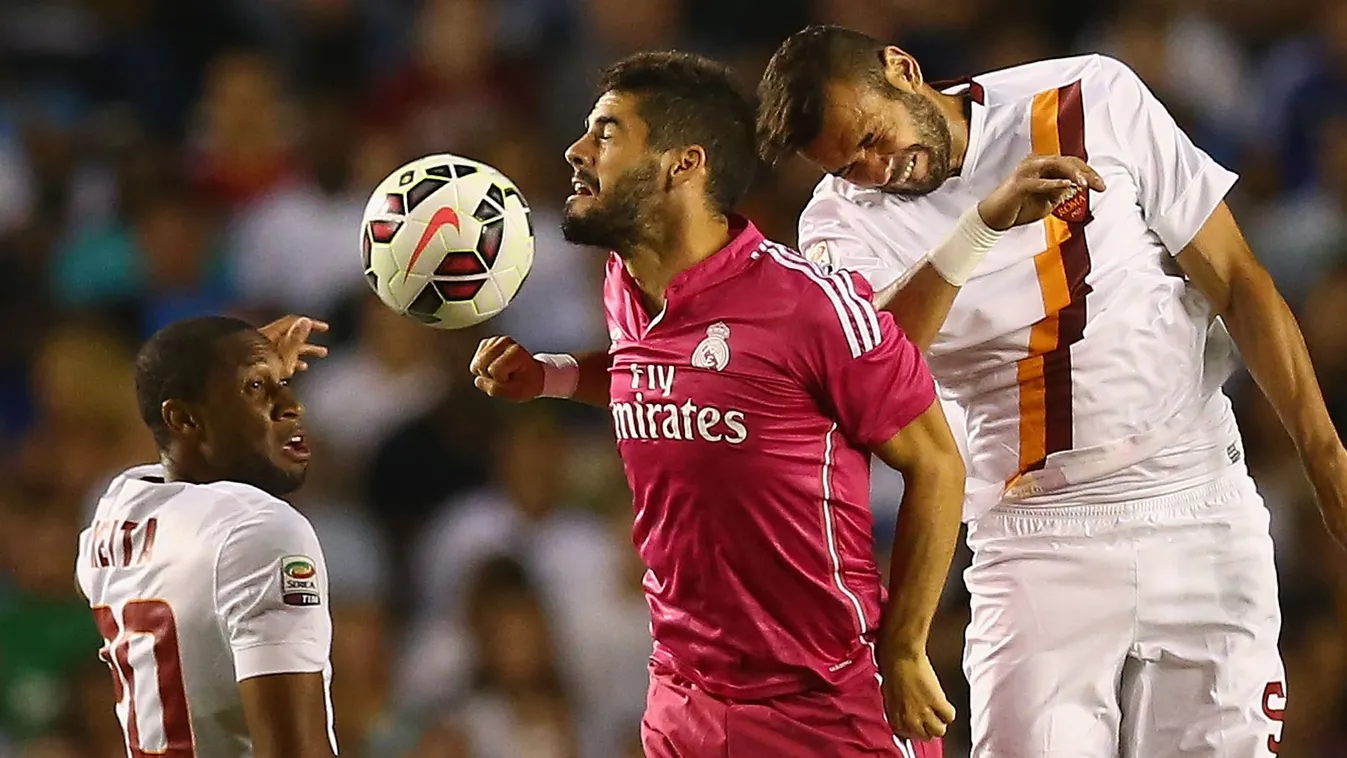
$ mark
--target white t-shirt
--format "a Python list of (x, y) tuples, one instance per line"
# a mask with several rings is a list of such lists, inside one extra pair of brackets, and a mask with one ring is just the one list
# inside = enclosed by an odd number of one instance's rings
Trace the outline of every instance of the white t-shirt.
[[(162, 466), (134, 467), (113, 480), (97, 507), (92, 525), (82, 532), (76, 568), (79, 587), (89, 601), (106, 643), (99, 656), (113, 668), (118, 700), (115, 709), (129, 743), (150, 754), (192, 755), (196, 758), (245, 758), (252, 755), (237, 682), (267, 674), (321, 672), (330, 686), (332, 629), (328, 608), (328, 579), (321, 548), (307, 519), (286, 503), (254, 487), (230, 481), (205, 484), (165, 482)], [(327, 705), (329, 737), (336, 750), (329, 693)]]
[(830, 175), (819, 184), (800, 220), (800, 248), (816, 263), (859, 271), (879, 290), (893, 283), (947, 237), (960, 215), (997, 187), (1030, 152), (1082, 156), (1100, 173), (1108, 189), (1091, 193), (1074, 210), (1008, 232), (963, 287), (928, 356), (943, 397), (965, 410), (970, 480), (966, 519), (999, 502), (1022, 506), (1110, 503), (1169, 494), (1215, 476), (1243, 459), (1233, 415), (1218, 387), (1233, 368), (1233, 346), (1206, 299), (1184, 279), (1172, 258), (1188, 244), (1237, 179), (1194, 145), (1137, 76), (1119, 61), (1094, 55), (1033, 63), (977, 77), (968, 86), (973, 101), (968, 149), (961, 172), (928, 195), (911, 198), (862, 189)]

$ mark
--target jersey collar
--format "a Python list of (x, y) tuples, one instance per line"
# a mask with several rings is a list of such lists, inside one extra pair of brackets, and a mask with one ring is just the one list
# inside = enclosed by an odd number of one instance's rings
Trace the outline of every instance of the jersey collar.
[[(691, 291), (703, 290), (739, 274), (752, 261), (754, 253), (760, 248), (765, 238), (752, 222), (745, 217), (735, 214), (728, 214), (731, 238), (725, 247), (674, 276), (666, 289), (666, 300)], [(635, 292), (639, 289), (623, 265), (622, 274), (625, 284)]]

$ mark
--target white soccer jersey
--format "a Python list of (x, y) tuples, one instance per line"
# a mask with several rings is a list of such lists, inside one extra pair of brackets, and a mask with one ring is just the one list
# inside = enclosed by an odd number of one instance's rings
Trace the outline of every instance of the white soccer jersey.
[[(244, 758), (253, 754), (236, 682), (256, 675), (321, 672), (330, 684), (331, 624), (327, 606), (327, 575), (320, 545), (308, 520), (288, 504), (252, 486), (231, 482), (196, 484), (165, 482), (163, 468), (156, 465), (133, 468), (116, 478), (98, 504), (92, 525), (81, 533), (77, 573), (78, 585), (89, 601), (105, 642), (99, 656), (112, 667), (118, 701), (115, 708), (133, 756), (160, 755), (169, 758)], [(330, 698), (327, 705), (330, 738), (335, 749)]]
[(960, 215), (997, 187), (1030, 152), (1083, 157), (1102, 175), (1108, 189), (1080, 197), (1041, 223), (1010, 230), (987, 256), (958, 297), (928, 356), (943, 395), (966, 411), (970, 482), (967, 519), (995, 504), (1050, 505), (1146, 498), (1194, 485), (1241, 461), (1242, 453), (1229, 404), (1218, 388), (1233, 367), (1233, 346), (1207, 302), (1181, 275), (1171, 257), (1187, 245), (1237, 179), (1190, 142), (1134, 72), (1118, 61), (1096, 55), (1033, 63), (985, 75), (945, 91), (968, 87), (973, 101), (968, 149), (961, 173), (927, 196), (908, 198), (858, 188), (836, 177), (824, 178), (800, 219), (800, 246), (815, 262), (860, 271), (879, 289), (894, 282), (948, 236)]

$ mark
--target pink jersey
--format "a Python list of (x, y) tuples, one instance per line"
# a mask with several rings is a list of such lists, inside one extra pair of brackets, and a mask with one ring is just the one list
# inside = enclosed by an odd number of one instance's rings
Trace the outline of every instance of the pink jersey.
[(725, 249), (676, 277), (667, 289), (665, 311), (652, 318), (644, 310), (635, 284), (615, 255), (609, 262), (605, 285), (605, 306), (612, 344), (611, 408), (619, 450), (635, 500), (634, 543), (648, 568), (644, 584), (652, 615), (655, 665), (686, 677), (714, 695), (733, 698), (767, 697), (843, 681), (869, 651), (885, 596), (872, 551), (868, 449), (885, 442), (934, 403), (934, 383), (921, 356), (887, 314), (874, 311), (865, 280), (846, 272), (826, 275), (794, 251), (767, 240), (746, 220), (736, 219), (736, 235)]

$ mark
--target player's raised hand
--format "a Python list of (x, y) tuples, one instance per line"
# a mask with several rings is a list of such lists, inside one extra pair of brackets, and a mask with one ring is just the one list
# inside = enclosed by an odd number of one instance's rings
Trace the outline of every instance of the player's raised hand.
[(307, 359), (322, 358), (328, 354), (328, 348), (322, 345), (312, 344), (309, 340), (313, 333), (326, 333), (330, 326), (325, 322), (305, 316), (290, 314), (259, 328), (260, 332), (275, 344), (282, 358), (287, 376), (308, 369)]
[(545, 374), (544, 365), (512, 338), (504, 336), (496, 336), (481, 340), (470, 365), (475, 386), (489, 396), (517, 402), (525, 402), (538, 398), (543, 391)]
[(912, 655), (886, 653), (881, 646), (879, 662), (883, 679), (883, 694), (886, 711), (891, 728), (897, 736), (922, 741), (944, 736), (947, 728), (955, 719), (955, 709), (947, 700), (929, 659), (924, 653)]
[[(1030, 155), (1022, 161), (1013, 173), (995, 190), (978, 204), (979, 214), (990, 229), (1001, 230), (1039, 221), (1057, 208), (1059, 216), (1069, 221), (1082, 220), (1070, 217), (1075, 205), (1071, 201), (1087, 190), (1104, 191), (1105, 184), (1097, 172), (1079, 158), (1059, 155)], [(1082, 214), (1085, 207), (1083, 201), (1079, 207)]]

